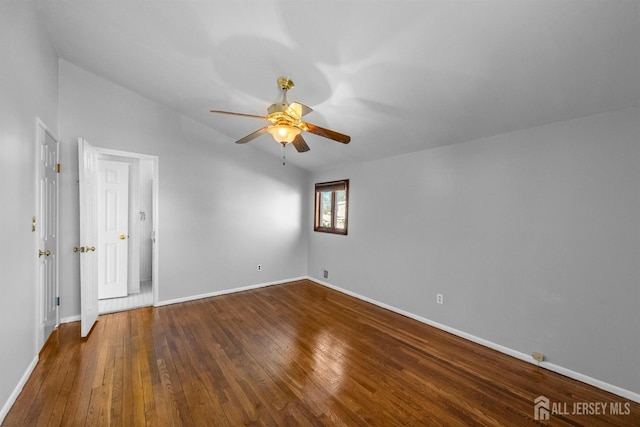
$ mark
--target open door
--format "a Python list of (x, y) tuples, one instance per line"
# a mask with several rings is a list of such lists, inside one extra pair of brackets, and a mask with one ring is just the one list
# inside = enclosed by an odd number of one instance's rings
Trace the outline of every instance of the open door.
[(33, 230), (37, 231), (38, 247), (39, 307), (39, 324), (37, 338), (38, 349), (42, 347), (51, 333), (58, 325), (58, 203), (59, 143), (42, 122), (38, 120), (36, 157), (37, 195), (38, 216), (33, 218)]
[(97, 208), (98, 197), (97, 186), (98, 175), (97, 170), (97, 161), (98, 155), (96, 149), (83, 139), (79, 137), (78, 144), (79, 174), (79, 207), (80, 229), (80, 269), (81, 291), (81, 337), (87, 337), (97, 319), (99, 307), (98, 300), (98, 259), (95, 251), (98, 243)]

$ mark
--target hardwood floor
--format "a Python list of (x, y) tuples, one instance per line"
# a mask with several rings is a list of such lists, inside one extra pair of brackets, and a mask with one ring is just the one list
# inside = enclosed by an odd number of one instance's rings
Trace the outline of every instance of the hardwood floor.
[[(150, 307), (100, 316), (88, 339), (80, 339), (79, 323), (62, 324), (44, 346), (38, 365), (4, 421), (5, 426), (59, 425), (186, 426), (265, 425), (502, 425), (640, 425), (640, 405), (513, 358), (308, 281), (302, 281), (156, 308)], [(609, 404), (604, 415), (551, 414), (549, 421), (534, 421), (534, 399), (542, 395), (554, 403), (566, 404), (567, 413), (582, 402)], [(629, 415), (611, 415), (611, 404)]]

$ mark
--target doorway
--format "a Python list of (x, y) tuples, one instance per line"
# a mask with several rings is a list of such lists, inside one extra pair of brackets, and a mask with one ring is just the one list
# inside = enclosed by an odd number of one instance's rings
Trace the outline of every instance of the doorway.
[[(153, 253), (156, 210), (154, 187), (157, 159), (135, 153), (117, 152), (96, 147), (99, 176), (98, 186), (99, 202), (98, 226), (100, 230), (98, 238), (98, 243), (101, 255), (98, 260), (99, 290), (98, 313), (102, 314), (154, 305), (154, 294)], [(102, 291), (114, 284), (118, 286), (118, 292)], [(109, 202), (114, 206), (114, 212), (107, 216), (99, 213), (109, 213)], [(123, 177), (117, 184), (115, 176)], [(120, 214), (115, 211), (125, 209)], [(115, 171), (127, 171), (119, 174)]]
[[(146, 258), (151, 264), (151, 274), (150, 281), (153, 306), (158, 302), (158, 259), (159, 255), (158, 224), (158, 157), (154, 156), (95, 147), (80, 136), (78, 140), (79, 233), (81, 246), (73, 249), (80, 254), (80, 303), (81, 337), (87, 337), (92, 329), (100, 313), (106, 312), (106, 308), (101, 312), (99, 307), (98, 284), (98, 253), (95, 248), (98, 244), (98, 170), (98, 159), (106, 159), (131, 162), (133, 171), (131, 182), (133, 193), (139, 192), (140, 183), (144, 181), (146, 186), (151, 188), (150, 194), (149, 211), (151, 218), (149, 222), (151, 231), (141, 240), (149, 243), (151, 256)], [(131, 220), (128, 243), (129, 260), (134, 253), (140, 255), (141, 249), (137, 242), (140, 237), (136, 228), (138, 221)], [(147, 220), (147, 211), (139, 210), (140, 206), (132, 202), (130, 214), (133, 218), (139, 214), (141, 219)], [(133, 258), (133, 262), (128, 262), (127, 269), (140, 267), (140, 259)], [(117, 311), (134, 308), (131, 304), (117, 308)], [(134, 196), (135, 203), (140, 203), (138, 196)], [(127, 277), (139, 277), (138, 272)], [(143, 181), (143, 175), (151, 178)], [(139, 171), (146, 170), (146, 176)], [(146, 169), (142, 165), (147, 163)]]

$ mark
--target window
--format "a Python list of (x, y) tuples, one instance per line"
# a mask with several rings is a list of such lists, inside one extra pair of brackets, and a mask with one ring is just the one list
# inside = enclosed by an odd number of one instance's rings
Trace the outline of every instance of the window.
[(347, 235), (348, 203), (348, 194), (349, 180), (342, 180), (331, 182), (315, 184), (315, 208), (314, 231), (342, 234)]

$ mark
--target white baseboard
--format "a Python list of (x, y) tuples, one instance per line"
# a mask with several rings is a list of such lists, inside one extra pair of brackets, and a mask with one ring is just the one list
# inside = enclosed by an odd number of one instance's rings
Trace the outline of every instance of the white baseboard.
[(69, 323), (79, 321), (81, 320), (81, 316), (79, 315), (72, 315), (74, 316), (70, 316), (62, 317), (60, 320), (60, 324)]
[(308, 279), (307, 275), (299, 277), (263, 283), (241, 287), (233, 288), (230, 289), (191, 296), (184, 297), (157, 302), (154, 306), (156, 307), (191, 301), (211, 297), (228, 294), (276, 285), (295, 281)]
[(386, 309), (434, 327), (465, 339), (527, 362), (537, 364), (541, 367), (568, 377), (582, 382), (633, 401), (640, 403), (640, 394), (622, 388), (588, 376), (584, 374), (547, 362), (542, 362), (538, 363), (532, 356), (487, 340), (450, 327), (431, 320), (397, 308), (370, 298), (358, 294), (312, 277), (307, 277), (307, 279), (326, 287)]
[(39, 359), (37, 354), (27, 368), (25, 372), (22, 376), (19, 382), (3, 406), (0, 412), (0, 424), (1, 424), (19, 395), (34, 369), (37, 364)]

